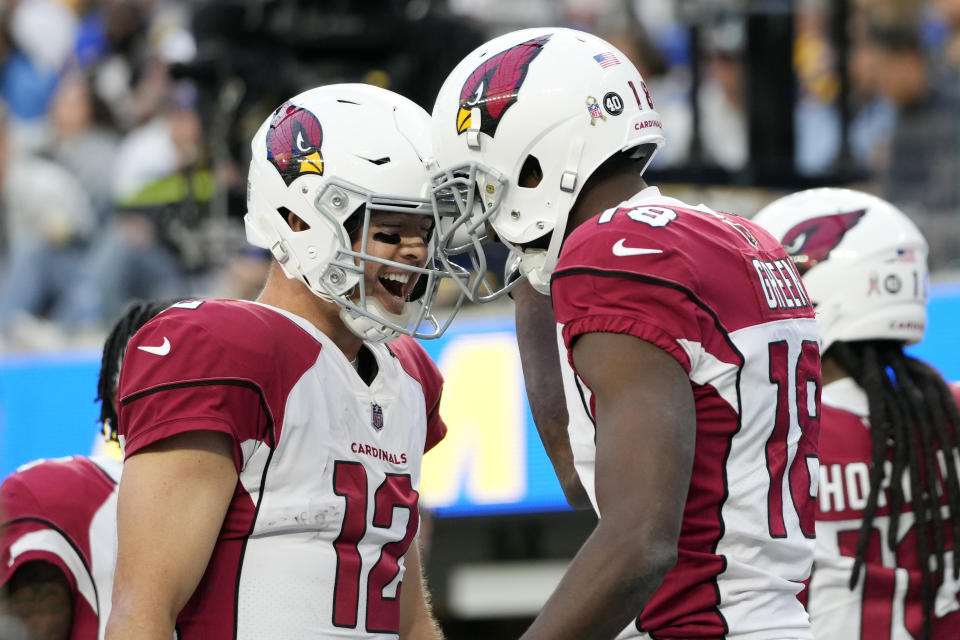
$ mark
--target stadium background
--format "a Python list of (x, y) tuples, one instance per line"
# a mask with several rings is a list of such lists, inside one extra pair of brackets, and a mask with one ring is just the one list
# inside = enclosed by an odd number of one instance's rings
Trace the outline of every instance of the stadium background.
[[(815, 185), (851, 185), (890, 197), (922, 227), (932, 244), (931, 319), (926, 339), (912, 350), (952, 379), (960, 379), (960, 336), (955, 328), (960, 308), (960, 108), (960, 0), (525, 0), (372, 0), (368, 2), (289, 0), (21, 0), (0, 9), (0, 97), (5, 108), (0, 150), (0, 477), (30, 459), (91, 452), (98, 444), (94, 398), (103, 330), (130, 297), (255, 297), (266, 260), (244, 248), (241, 221), (248, 139), (268, 111), (302, 88), (333, 81), (365, 81), (393, 88), (429, 109), (444, 76), (461, 56), (492, 35), (517, 27), (563, 24), (593, 31), (613, 41), (641, 67), (664, 121), (668, 144), (647, 177), (670, 195), (748, 216), (783, 193)], [(569, 512), (537, 436), (524, 396), (510, 303), (468, 309), (442, 340), (424, 343), (447, 379), (441, 411), (450, 427), (449, 438), (425, 459), (422, 499), (432, 515), (424, 518), (427, 570), (438, 615), (450, 639), (512, 637), (526, 626), (595, 522), (593, 514)], [(12, 166), (27, 160), (59, 164), (87, 191), (90, 212), (77, 211), (65, 177), (11, 185)], [(924, 82), (905, 100), (902, 62), (915, 46), (924, 58)], [(157, 140), (175, 150), (166, 166), (150, 164), (152, 147), (137, 147), (137, 136), (167, 125)], [(68, 150), (92, 149), (90, 131), (113, 141), (110, 169), (88, 156), (72, 157)], [(83, 103), (97, 113), (81, 137), (61, 120)], [(99, 278), (83, 279), (88, 261), (107, 263)], [(23, 239), (42, 239), (39, 250), (24, 254)]]

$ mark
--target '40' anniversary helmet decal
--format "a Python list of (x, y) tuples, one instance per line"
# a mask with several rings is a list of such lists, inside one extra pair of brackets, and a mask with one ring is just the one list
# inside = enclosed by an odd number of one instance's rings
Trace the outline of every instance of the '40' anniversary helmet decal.
[(801, 275), (821, 261), (825, 260), (833, 249), (839, 244), (847, 232), (856, 225), (866, 213), (866, 208), (854, 211), (818, 217), (806, 220), (788, 230), (781, 242), (787, 252), (792, 258)]
[[(489, 58), (470, 74), (461, 90), (460, 97), (460, 107), (457, 117), (456, 127), (458, 134), (462, 134), (472, 127), (493, 137), (504, 113), (517, 99), (518, 92), (525, 79), (530, 63), (540, 52), (551, 35), (544, 35), (516, 45)], [(472, 109), (480, 109), (480, 122), (475, 124), (472, 120)]]
[(321, 152), (322, 136), (322, 127), (314, 114), (287, 101), (275, 113), (266, 136), (267, 157), (276, 168), (288, 186), (298, 177), (306, 173), (323, 174), (324, 167)]

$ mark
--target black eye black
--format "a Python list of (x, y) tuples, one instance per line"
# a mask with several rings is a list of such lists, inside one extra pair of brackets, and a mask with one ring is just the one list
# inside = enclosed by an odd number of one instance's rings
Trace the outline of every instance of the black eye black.
[(400, 244), (401, 240), (401, 235), (398, 233), (391, 233), (377, 232), (373, 234), (373, 239), (380, 242), (393, 245)]

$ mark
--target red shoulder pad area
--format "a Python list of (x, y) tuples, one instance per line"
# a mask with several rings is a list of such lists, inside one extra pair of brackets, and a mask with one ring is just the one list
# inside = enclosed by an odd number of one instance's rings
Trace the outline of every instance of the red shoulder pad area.
[(206, 430), (223, 432), (233, 437), (235, 462), (240, 465), (240, 443), (251, 438), (270, 442), (278, 436), (288, 391), (316, 361), (321, 349), (321, 344), (289, 318), (265, 306), (247, 302), (227, 300), (204, 300), (175, 305), (148, 322), (130, 341), (123, 360), (120, 379), (120, 433), (124, 438), (125, 456), (163, 438), (187, 431)]
[(564, 334), (568, 345), (580, 333), (599, 331), (630, 333), (666, 349), (689, 369), (675, 344), (679, 339), (701, 342), (704, 333), (719, 327), (728, 332), (759, 323), (798, 317), (813, 317), (813, 311), (798, 275), (781, 247), (772, 236), (744, 218), (663, 203), (639, 204), (632, 202), (599, 215), (578, 227), (566, 240), (551, 285), (557, 321), (565, 325)]
[(6, 582), (21, 565), (28, 561), (39, 560), (60, 566), (72, 584), (73, 579), (63, 560), (51, 551), (36, 549), (18, 555), (16, 559), (11, 558), (11, 545), (27, 533), (53, 528), (83, 551), (89, 548), (90, 524), (93, 516), (115, 489), (116, 483), (108, 474), (85, 457), (78, 456), (69, 458), (36, 461), (28, 464), (6, 478), (0, 487), (0, 511), (4, 525), (0, 531), (0, 562), (3, 566), (2, 582)]
[(425, 399), (425, 408), (427, 419), (427, 432), (424, 451), (428, 451), (438, 444), (446, 435), (447, 427), (440, 415), (439, 408), (443, 386), (443, 377), (436, 364), (416, 340), (408, 336), (401, 336), (389, 344), (389, 348), (396, 356), (404, 369), (410, 376), (419, 381), (422, 387)]
[(23, 466), (7, 478), (0, 487), (0, 508), (4, 521), (33, 517), (52, 519), (65, 527), (74, 523), (85, 528), (84, 518), (97, 509), (116, 487), (116, 481), (83, 455), (61, 459), (39, 460)]

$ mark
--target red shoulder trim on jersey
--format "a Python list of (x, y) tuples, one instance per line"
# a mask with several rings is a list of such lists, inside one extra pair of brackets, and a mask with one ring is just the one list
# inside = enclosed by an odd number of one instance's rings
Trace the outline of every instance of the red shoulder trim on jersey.
[(427, 424), (427, 432), (424, 447), (424, 452), (428, 451), (438, 444), (446, 435), (447, 427), (439, 413), (439, 407), (442, 394), (443, 378), (435, 363), (417, 341), (407, 336), (401, 336), (389, 344), (388, 348), (398, 359), (402, 367), (409, 375), (420, 383), (424, 393)]
[(56, 527), (68, 534), (78, 548), (89, 549), (91, 530), (91, 518), (116, 489), (116, 481), (86, 457), (77, 456), (66, 459), (55, 459), (38, 461), (10, 475), (0, 486), (0, 510), (8, 521), (34, 518), (55, 523)]
[(568, 360), (573, 367), (572, 349), (574, 340), (581, 335), (588, 333), (616, 333), (629, 335), (653, 344), (673, 357), (684, 369), (689, 376), (691, 369), (691, 363), (687, 354), (677, 343), (675, 339), (663, 330), (648, 323), (620, 315), (597, 315), (569, 321), (563, 328), (564, 341), (567, 347)]
[[(287, 389), (297, 381), (302, 373), (315, 363), (323, 346), (310, 333), (281, 311), (251, 302), (210, 300), (195, 309), (169, 309), (146, 324), (131, 340), (125, 355), (120, 380), (120, 397), (123, 404), (131, 396), (165, 385), (180, 383), (194, 383), (200, 380), (249, 380), (259, 387), (268, 405), (281, 414), (282, 409), (272, 406), (275, 399), (280, 405)], [(280, 415), (274, 415), (276, 425), (281, 425)], [(154, 350), (163, 347), (163, 353)]]

